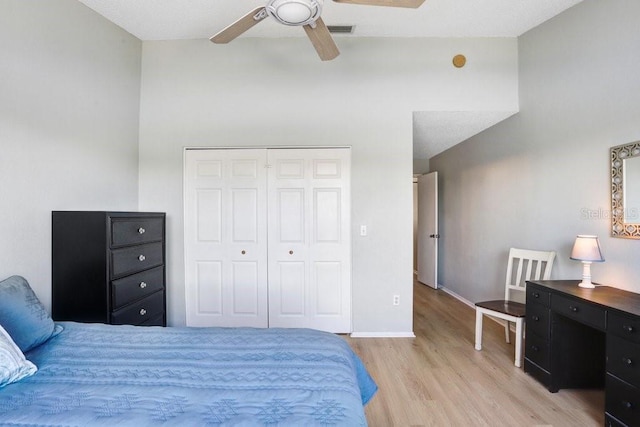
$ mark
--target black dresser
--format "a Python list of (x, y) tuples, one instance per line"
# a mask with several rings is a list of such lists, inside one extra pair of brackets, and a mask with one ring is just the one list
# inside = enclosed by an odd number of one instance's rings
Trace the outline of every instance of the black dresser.
[(527, 281), (526, 314), (526, 340), (524, 370), (540, 381), (553, 393), (562, 388), (605, 388), (605, 426), (640, 426), (640, 295), (607, 286), (598, 286), (594, 289), (579, 288), (577, 279), (556, 281)]
[(52, 216), (52, 318), (57, 321), (72, 321), (97, 323), (166, 326), (165, 249), (165, 214), (141, 212), (109, 212), (53, 211)]

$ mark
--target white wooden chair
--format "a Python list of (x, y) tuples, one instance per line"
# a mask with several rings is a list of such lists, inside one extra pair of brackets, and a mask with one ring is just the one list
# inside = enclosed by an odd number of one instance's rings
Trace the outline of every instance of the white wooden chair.
[(505, 320), (505, 332), (506, 342), (510, 344), (510, 324), (515, 323), (516, 327), (515, 336), (516, 340), (515, 347), (515, 366), (520, 368), (522, 357), (522, 342), (524, 334), (525, 304), (512, 300), (511, 291), (517, 291), (526, 292), (526, 280), (545, 280), (549, 279), (556, 254), (554, 251), (541, 251), (511, 248), (509, 252), (505, 286), (505, 300), (497, 300), (477, 302), (476, 309), (475, 350), (482, 350), (482, 333), (483, 315), (488, 315)]

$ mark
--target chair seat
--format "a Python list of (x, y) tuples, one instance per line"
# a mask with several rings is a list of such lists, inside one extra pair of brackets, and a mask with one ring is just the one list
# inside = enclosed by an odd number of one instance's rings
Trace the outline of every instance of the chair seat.
[(513, 301), (501, 300), (494, 300), (492, 301), (488, 301), (480, 302), (476, 303), (476, 306), (486, 309), (498, 312), (512, 316), (517, 317), (526, 317), (526, 308), (525, 304)]

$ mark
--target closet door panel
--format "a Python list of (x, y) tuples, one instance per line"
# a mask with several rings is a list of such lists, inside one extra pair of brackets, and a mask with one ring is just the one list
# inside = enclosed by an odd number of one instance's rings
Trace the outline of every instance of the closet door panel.
[(259, 215), (264, 213), (258, 212), (258, 207), (259, 199), (255, 189), (234, 189), (231, 194), (232, 196), (232, 210), (230, 216), (232, 220), (232, 229), (233, 233), (231, 237), (232, 241), (237, 244), (248, 243), (257, 243), (260, 224), (258, 220)]
[(234, 285), (228, 288), (232, 293), (231, 298), (233, 310), (232, 314), (235, 316), (258, 316), (260, 312), (258, 305), (260, 288), (260, 283), (258, 279), (259, 270), (257, 262), (233, 262), (233, 276), (231, 281)]
[(342, 282), (341, 263), (337, 262), (316, 262), (314, 265), (314, 289), (316, 297), (315, 312), (318, 316), (340, 316), (342, 313), (342, 289), (344, 285)]
[(314, 209), (315, 241), (318, 243), (339, 243), (341, 236), (341, 203), (340, 188), (330, 189), (314, 189)]
[(275, 276), (280, 284), (278, 298), (272, 303), (279, 305), (278, 313), (282, 316), (289, 317), (300, 317), (305, 315), (305, 302), (306, 298), (305, 291), (305, 264), (302, 262), (281, 262), (279, 265), (279, 270)]
[(222, 199), (220, 190), (209, 190), (203, 189), (196, 191), (196, 207), (197, 211), (196, 218), (197, 222), (196, 226), (197, 242), (221, 242), (221, 205)]
[(276, 205), (279, 207), (276, 220), (279, 230), (279, 241), (284, 242), (298, 243), (303, 244), (305, 239), (304, 188), (278, 188)]
[(251, 150), (187, 150), (185, 154), (185, 278), (187, 313), (187, 326), (240, 326), (267, 327), (267, 251), (266, 204), (266, 149)]
[[(270, 165), (268, 187), (270, 204), (269, 209), (269, 326), (274, 327), (306, 327), (342, 333), (351, 331), (350, 235), (349, 190), (350, 151), (346, 149), (269, 149), (268, 160)], [(284, 275), (282, 265), (295, 262), (299, 272), (295, 275)], [(301, 316), (291, 316), (296, 311), (302, 311)]]
[(218, 316), (222, 315), (222, 268), (220, 262), (196, 262), (196, 268), (197, 272), (195, 280), (196, 306), (196, 316)]

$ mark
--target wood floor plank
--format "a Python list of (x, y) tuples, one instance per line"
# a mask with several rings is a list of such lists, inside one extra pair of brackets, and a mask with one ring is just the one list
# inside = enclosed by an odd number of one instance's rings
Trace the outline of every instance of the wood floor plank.
[(360, 357), (379, 386), (379, 391), (364, 409), (370, 426), (375, 427), (408, 426), (530, 426), (579, 427), (600, 426), (604, 425), (604, 392), (600, 390), (561, 390), (557, 393), (549, 393), (546, 388), (513, 364), (514, 346), (504, 341), (504, 328), (495, 322), (484, 321), (483, 351), (474, 350), (475, 311), (441, 290), (436, 290), (414, 283), (414, 331), (417, 338), (345, 338)]

